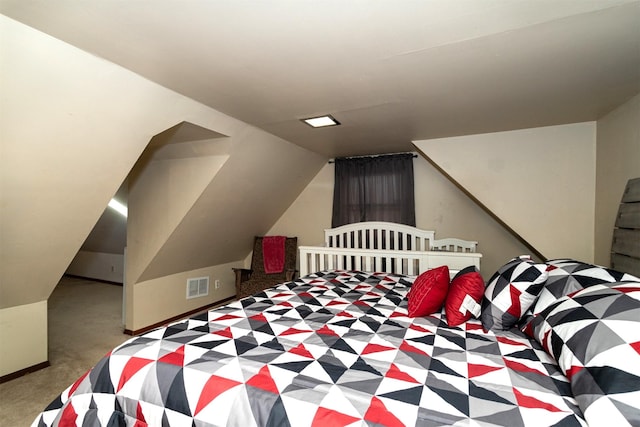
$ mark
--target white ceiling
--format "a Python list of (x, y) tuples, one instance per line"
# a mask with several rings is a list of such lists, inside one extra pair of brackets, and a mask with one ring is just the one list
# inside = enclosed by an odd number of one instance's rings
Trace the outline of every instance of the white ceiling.
[[(234, 117), (329, 157), (404, 151), (414, 149), (409, 141), (594, 120), (640, 92), (640, 0), (422, 0), (418, 1), (312, 0), (190, 0), (119, 1), (113, 0), (0, 0), (0, 12), (128, 69)], [(312, 129), (298, 120), (325, 113), (330, 113), (343, 124), (334, 128)]]

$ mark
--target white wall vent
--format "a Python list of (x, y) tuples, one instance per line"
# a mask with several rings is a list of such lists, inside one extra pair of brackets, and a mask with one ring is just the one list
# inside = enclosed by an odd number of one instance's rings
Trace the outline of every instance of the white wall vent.
[(209, 277), (192, 278), (187, 280), (186, 297), (188, 299), (204, 296), (208, 295), (209, 291)]

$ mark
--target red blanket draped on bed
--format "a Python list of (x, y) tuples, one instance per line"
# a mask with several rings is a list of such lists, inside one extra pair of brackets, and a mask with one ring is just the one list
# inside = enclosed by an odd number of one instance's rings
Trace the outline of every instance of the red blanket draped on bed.
[(285, 252), (285, 244), (286, 236), (265, 236), (262, 243), (263, 249), (263, 258), (265, 273), (269, 274), (282, 272), (284, 270)]

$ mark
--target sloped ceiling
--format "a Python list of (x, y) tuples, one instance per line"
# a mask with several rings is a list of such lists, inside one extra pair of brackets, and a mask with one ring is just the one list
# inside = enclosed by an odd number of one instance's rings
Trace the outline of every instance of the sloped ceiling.
[[(254, 235), (265, 233), (309, 182), (324, 162), (324, 158), (274, 136), (248, 130), (232, 137), (201, 129), (190, 123), (182, 123), (154, 137), (129, 177), (131, 225), (127, 239), (129, 256), (137, 261), (130, 263), (129, 280), (145, 281), (179, 272), (237, 261), (244, 258), (251, 249)], [(210, 137), (202, 140), (187, 141), (195, 133), (197, 138)]]
[[(219, 133), (188, 122), (182, 122), (153, 137), (146, 149), (148, 159), (161, 160), (166, 160), (182, 158), (205, 157), (226, 154), (224, 144), (211, 144), (211, 140), (226, 137)], [(126, 245), (127, 235), (127, 219), (110, 207), (107, 207), (83, 244), (80, 250), (92, 252), (100, 252), (122, 254)], [(113, 197), (120, 203), (127, 205), (129, 183), (127, 178)]]
[[(106, 0), (2, 0), (0, 12), (98, 56), (103, 57), (164, 86), (303, 147), (330, 157), (412, 150), (410, 141), (595, 120), (640, 92), (640, 0), (454, 0), (361, 2), (350, 0), (191, 1), (163, 0), (126, 2)], [(301, 123), (299, 119), (329, 112), (343, 124), (339, 127), (317, 131)]]

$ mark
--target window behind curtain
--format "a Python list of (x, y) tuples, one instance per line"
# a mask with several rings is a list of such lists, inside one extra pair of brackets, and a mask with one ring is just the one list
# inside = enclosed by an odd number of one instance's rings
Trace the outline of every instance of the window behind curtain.
[(387, 221), (415, 226), (415, 213), (413, 163), (413, 153), (395, 155), (351, 158), (336, 158), (335, 163), (335, 179), (332, 223), (332, 227), (363, 221)]

